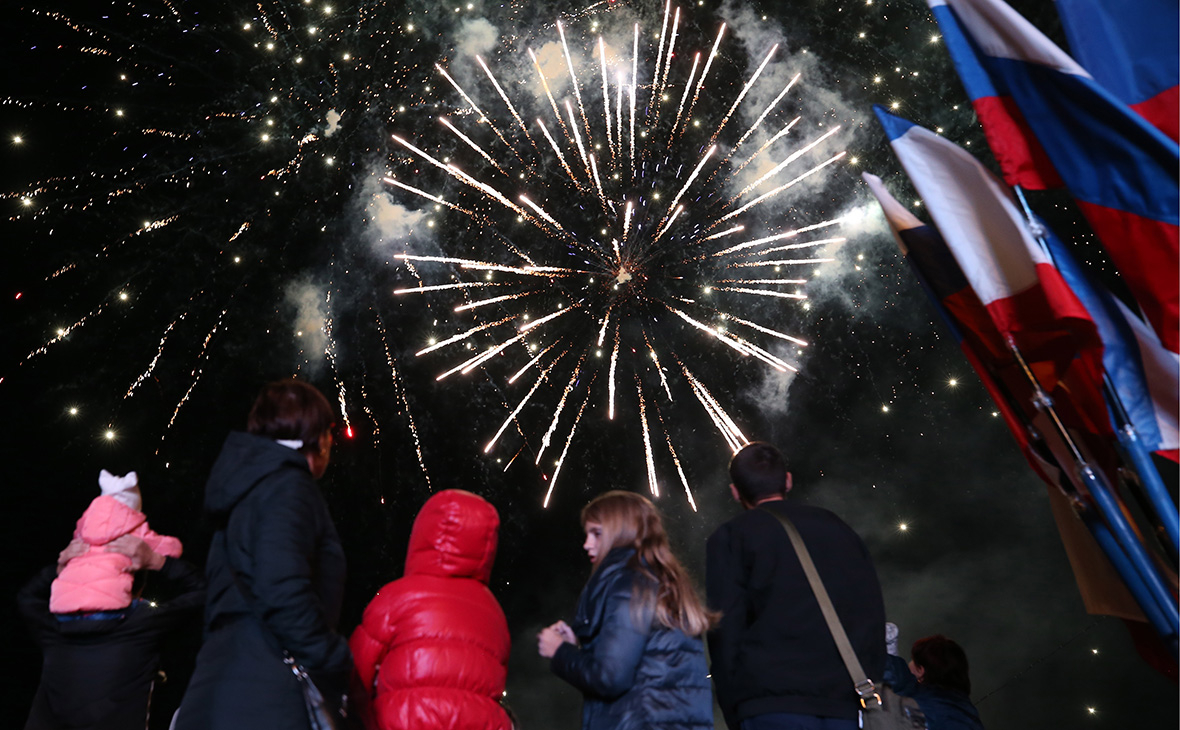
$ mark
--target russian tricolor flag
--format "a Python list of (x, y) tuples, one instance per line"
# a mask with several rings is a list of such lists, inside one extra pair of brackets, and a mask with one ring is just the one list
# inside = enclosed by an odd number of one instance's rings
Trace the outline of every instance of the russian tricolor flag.
[(957, 68), (1008, 182), (1031, 188), (1052, 187), (1054, 172), (1070, 191), (1164, 345), (1173, 352), (1180, 351), (1180, 183), (1180, 147), (1098, 84), (1085, 70), (1012, 9), (998, 0), (928, 0)]
[(1180, 3), (1172, 0), (1055, 0), (1073, 56), (1092, 74), (1096, 81), (1173, 140), (1180, 140), (1180, 11)]
[(967, 152), (933, 132), (890, 114), (879, 106), (874, 108), (895, 152), (966, 279), (992, 321), (1002, 344), (1010, 337), (1028, 361), (1038, 363), (1038, 375), (1046, 390), (1052, 390), (1071, 370), (1075, 389), (1082, 388), (1070, 399), (1091, 432), (1110, 433), (1110, 426), (1099, 388), (1102, 376), (1102, 344), (1093, 320), (1029, 230), (1010, 189)]
[(921, 221), (889, 194), (879, 177), (863, 172), (862, 178), (879, 203), (899, 247), (959, 345), (964, 355), (985, 386), (1032, 467), (1050, 483), (1055, 483), (1055, 479), (1031, 453), (1024, 418), (1014, 410), (1007, 389), (999, 383), (993, 370), (996, 362), (1012, 360), (1004, 341), (980, 299), (975, 293), (937, 230)]

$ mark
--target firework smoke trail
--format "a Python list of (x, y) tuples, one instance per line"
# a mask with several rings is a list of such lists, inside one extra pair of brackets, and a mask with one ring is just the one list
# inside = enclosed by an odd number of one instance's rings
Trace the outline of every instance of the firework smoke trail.
[(451, 131), (460, 139), (480, 155), (484, 159), (502, 174), (508, 175), (490, 155), (474, 142), (466, 135), (458, 129), (445, 117), (440, 117), (439, 121)]
[(698, 81), (694, 91), (693, 97), (685, 117), (687, 127), (687, 120), (691, 118), (692, 112), (699, 98), (700, 92), (707, 77), (712, 64), (716, 56), (726, 29), (726, 25), (722, 24)]
[[(322, 328), (326, 341), (324, 354), (328, 360), (331, 367), (334, 382), (337, 388), (337, 394), (342, 420), (344, 424), (346, 437), (351, 439), (354, 434), (347, 408), (347, 395), (343, 380), (340, 376), (337, 365), (335, 340), (332, 335), (333, 329), (333, 320), (330, 314), (325, 318)], [(331, 290), (325, 293), (325, 305), (331, 306)]]
[(108, 304), (104, 303), (72, 324), (66, 327), (57, 329), (56, 336), (46, 342), (41, 346), (33, 350), (26, 356), (25, 361), (30, 360), (39, 355), (46, 353), (51, 346), (63, 340), (73, 332), (83, 326), (90, 320), (103, 313)]
[(605, 44), (601, 35), (598, 39), (598, 51), (600, 60), (602, 84), (602, 91), (604, 110), (604, 126), (607, 136), (607, 143), (613, 159), (615, 155), (614, 137), (612, 133), (611, 122), (610, 98), (607, 69)]
[(659, 83), (660, 69), (662, 65), (664, 52), (664, 41), (667, 31), (669, 18), (672, 7), (672, 1), (668, 0), (665, 6), (663, 17), (663, 22), (660, 33), (658, 37), (658, 51), (656, 61), (653, 68), (653, 76), (651, 84), (652, 93), (648, 104), (649, 108), (655, 109)]
[[(561, 41), (562, 47), (571, 81), (571, 85), (576, 99), (587, 137), (591, 137), (591, 130), (588, 118), (585, 111), (579, 87), (579, 83), (573, 65), (568, 44), (566, 40), (562, 23), (559, 21), (556, 25)], [(576, 124), (571, 118), (571, 125), (576, 136), (577, 133)]]
[(561, 116), (549, 85), (543, 70), (534, 52), (531, 48), (527, 51), (533, 62), (550, 105), (554, 117), (561, 128), (565, 137), (569, 138), (569, 133)]
[(729, 219), (742, 214), (756, 206), (774, 197), (828, 166), (840, 160), (845, 156), (847, 152), (841, 152), (819, 164), (785, 184), (759, 196), (750, 202), (739, 208), (726, 214), (717, 220), (714, 225), (719, 224)]
[(539, 464), (542, 457), (549, 444), (551, 438), (557, 427), (560, 416), (570, 395), (573, 391), (580, 375), (585, 356), (583, 356), (575, 367), (558, 403), (555, 409), (551, 423), (543, 438), (535, 459), (535, 464)]
[[(577, 400), (581, 400), (544, 494), (547, 506), (580, 428), (598, 429), (617, 419), (634, 423), (642, 444), (649, 488), (658, 496), (660, 463), (671, 462), (694, 510), (691, 484), (665, 420), (665, 408), (702, 408), (728, 446), (735, 450), (748, 440), (687, 356), (702, 345), (734, 351), (733, 362), (783, 373), (796, 367), (759, 343), (761, 337), (796, 352), (807, 343), (787, 330), (759, 323), (771, 309), (804, 299), (802, 278), (769, 271), (783, 262), (819, 264), (830, 258), (777, 259), (778, 252), (835, 245), (843, 238), (810, 238), (805, 234), (843, 222), (842, 217), (819, 223), (784, 215), (782, 224), (738, 218), (840, 159), (843, 152), (747, 202), (750, 193), (833, 138), (835, 132), (819, 135), (775, 165), (773, 172), (740, 190), (731, 157), (737, 142), (747, 143), (765, 123), (782, 129), (741, 164), (766, 153), (800, 122), (786, 120), (780, 105), (799, 77), (773, 90), (774, 102), (749, 113), (755, 123), (742, 130), (728, 124), (765, 80), (777, 48), (769, 48), (749, 74), (720, 69), (726, 26), (720, 25), (706, 59), (680, 51), (681, 9), (669, 1), (661, 31), (641, 66), (640, 27), (635, 23), (630, 60), (608, 59), (609, 40), (599, 34), (576, 44), (569, 24), (557, 24), (560, 51), (571, 87), (556, 98), (537, 55), (529, 48), (535, 97), (518, 101), (511, 93), (525, 83), (496, 72), (491, 61), (476, 60), (489, 87), (454, 88), (466, 109), (480, 93), (499, 95), (510, 121), (491, 120), (468, 132), (477, 162), (465, 173), (436, 145), (393, 137), (411, 155), (409, 164), (425, 161), (417, 182), (397, 188), (435, 202), (447, 200), (467, 232), (447, 237), (443, 251), (399, 254), (398, 261), (439, 267), (415, 287), (395, 289), (396, 294), (451, 291), (466, 296), (450, 310), (466, 317), (441, 324), (446, 330), (418, 349), (418, 355), (474, 350), (452, 358), (440, 377), (479, 370), (493, 380), (505, 375), (509, 386), (532, 370), (534, 381), (504, 404), (508, 414), (482, 450), (490, 454), (513, 424), (523, 441), (505, 446), (517, 456), (527, 447), (540, 467)], [(481, 179), (498, 172), (483, 155), (499, 158), (498, 129), (521, 159), (520, 174), (494, 187)], [(706, 82), (734, 84), (734, 100), (727, 109), (694, 111)], [(520, 119), (532, 113), (547, 143), (540, 148), (527, 144)], [(666, 88), (683, 83), (676, 116), (658, 117)], [(503, 261), (507, 254), (481, 243), (492, 237), (529, 262)], [(638, 109), (639, 75), (650, 80), (648, 107)], [(656, 351), (677, 361), (680, 373), (666, 373)], [(471, 287), (501, 287), (483, 298), (467, 299)], [(597, 408), (605, 418), (588, 428), (585, 409)], [(659, 426), (669, 451), (656, 450), (652, 431)], [(545, 411), (535, 432), (525, 409)], [(565, 134), (559, 135), (538, 115), (551, 114)], [(594, 82), (582, 89), (577, 77), (588, 69)], [(629, 388), (618, 388), (622, 378), (635, 382), (634, 402)], [(602, 109), (593, 125), (585, 107)], [(760, 267), (757, 273), (738, 275), (742, 267)], [(742, 337), (727, 330), (727, 324), (744, 328)], [(698, 32), (684, 19), (685, 34)], [(734, 241), (746, 229), (757, 234)], [(521, 205), (506, 205), (510, 193)], [(492, 272), (509, 276), (491, 282)], [(628, 63), (628, 73), (612, 67)]]
[[(737, 109), (762, 72), (772, 59), (777, 50), (777, 44), (770, 49), (770, 50), (758, 68), (747, 83), (742, 89), (733, 103), (722, 119), (710, 140), (710, 144), (714, 143)], [(737, 143), (740, 144), (741, 140)]]
[(586, 406), (589, 401), (589, 391), (585, 399), (584, 398), (576, 416), (563, 448), (562, 452), (556, 463), (554, 471), (549, 480), (549, 486), (544, 497), (542, 504), (543, 508), (547, 508), (559, 475), (561, 469), (564, 463), (570, 447)]
[[(202, 347), (197, 359), (199, 365), (191, 373), (193, 379), (187, 390), (178, 402), (170, 419), (165, 427), (164, 432), (161, 436), (161, 442), (165, 439), (169, 431), (176, 420), (183, 406), (188, 402), (202, 375), (204, 367), (203, 363), (207, 360), (209, 345), (220, 327), (229, 308), (222, 310), (214, 326), (207, 335), (202, 343)], [(157, 455), (159, 450), (157, 447)]]
[[(770, 242), (794, 237), (801, 233), (808, 232), (831, 226), (840, 224), (852, 219), (850, 215), (840, 217), (803, 227), (742, 243), (712, 254), (714, 256), (722, 256)], [(721, 233), (711, 237), (710, 238), (720, 237)]]
[(154, 370), (162, 354), (168, 338), (178, 321), (183, 320), (186, 315), (182, 313), (178, 318), (170, 323), (165, 330), (158, 344), (156, 355), (149, 363), (146, 369), (130, 386), (124, 396), (125, 399), (131, 396), (135, 389), (145, 381), (151, 374)]
[(376, 321), (381, 338), (384, 353), (394, 387), (407, 419), (407, 423), (413, 440), (416, 456), (428, 488), (432, 490), (430, 476), (425, 465), (422, 446), (418, 431), (408, 401), (403, 383), (396, 366), (389, 347), (387, 332), (383, 320), (377, 314)]
[(641, 382), (636, 376), (636, 387), (640, 411), (640, 422), (642, 428), (648, 480), (651, 493), (655, 497), (659, 497), (659, 489), (656, 474), (654, 455), (652, 450), (650, 434), (650, 427), (647, 415), (646, 401), (643, 396), (643, 390)]
[[(700, 54), (699, 52), (694, 55), (693, 64), (687, 81), (677, 110), (677, 114), (673, 125), (673, 129), (677, 129), (683, 116), (684, 106), (692, 87), (692, 83), (698, 67), (700, 59)], [(673, 140), (670, 136), (667, 146), (671, 147)]]
[(686, 498), (692, 510), (697, 513), (698, 508), (686, 475), (685, 474), (679, 458), (675, 449), (669, 432), (661, 412), (657, 406), (656, 411), (669, 451), (670, 455), (685, 492)]

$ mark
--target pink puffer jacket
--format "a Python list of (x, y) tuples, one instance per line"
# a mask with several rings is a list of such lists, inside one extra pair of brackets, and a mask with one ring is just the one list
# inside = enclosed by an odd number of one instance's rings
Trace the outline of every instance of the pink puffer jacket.
[(101, 496), (94, 499), (78, 521), (74, 535), (90, 545), (87, 552), (69, 561), (51, 585), (50, 611), (57, 614), (117, 610), (130, 606), (133, 577), (129, 571), (131, 559), (123, 555), (105, 551), (106, 544), (127, 534), (142, 538), (156, 553), (175, 558), (180, 557), (183, 547), (178, 539), (153, 532), (148, 525), (144, 513), (126, 506), (112, 496)]

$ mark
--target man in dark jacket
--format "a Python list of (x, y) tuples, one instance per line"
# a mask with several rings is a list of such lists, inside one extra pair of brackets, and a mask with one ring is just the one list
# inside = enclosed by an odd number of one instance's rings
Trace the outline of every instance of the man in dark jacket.
[(830, 511), (786, 501), (793, 482), (782, 455), (770, 444), (752, 442), (737, 453), (730, 464), (731, 494), (746, 510), (718, 528), (708, 540), (706, 584), (709, 608), (723, 612), (719, 625), (709, 635), (713, 679), (719, 704), (731, 730), (768, 730), (812, 728), (838, 730), (858, 728), (859, 701), (852, 681), (785, 530), (769, 509), (788, 516), (800, 532), (857, 656), (870, 678), (881, 678), (885, 661), (884, 604), (876, 572), (866, 547), (854, 531)]
[(146, 727), (153, 686), (160, 668), (161, 643), (168, 632), (190, 619), (195, 627), (204, 601), (204, 579), (196, 568), (185, 561), (157, 554), (140, 538), (127, 535), (111, 543), (107, 549), (131, 557), (133, 569), (152, 572), (143, 597), (124, 610), (58, 617), (49, 612), (50, 587), (60, 566), (51, 564), (38, 573), (17, 595), (19, 608), (42, 650), (44, 659), (39, 686), (27, 721), (26, 730), (70, 728), (76, 730), (117, 730)]

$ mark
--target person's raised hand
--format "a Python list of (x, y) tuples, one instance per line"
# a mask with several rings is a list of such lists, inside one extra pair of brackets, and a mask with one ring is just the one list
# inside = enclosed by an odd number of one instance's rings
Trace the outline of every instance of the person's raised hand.
[(141, 538), (131, 535), (125, 535), (112, 541), (106, 545), (107, 551), (123, 555), (131, 560), (126, 572), (134, 572), (142, 569), (159, 570), (164, 566), (165, 556), (158, 554)]

